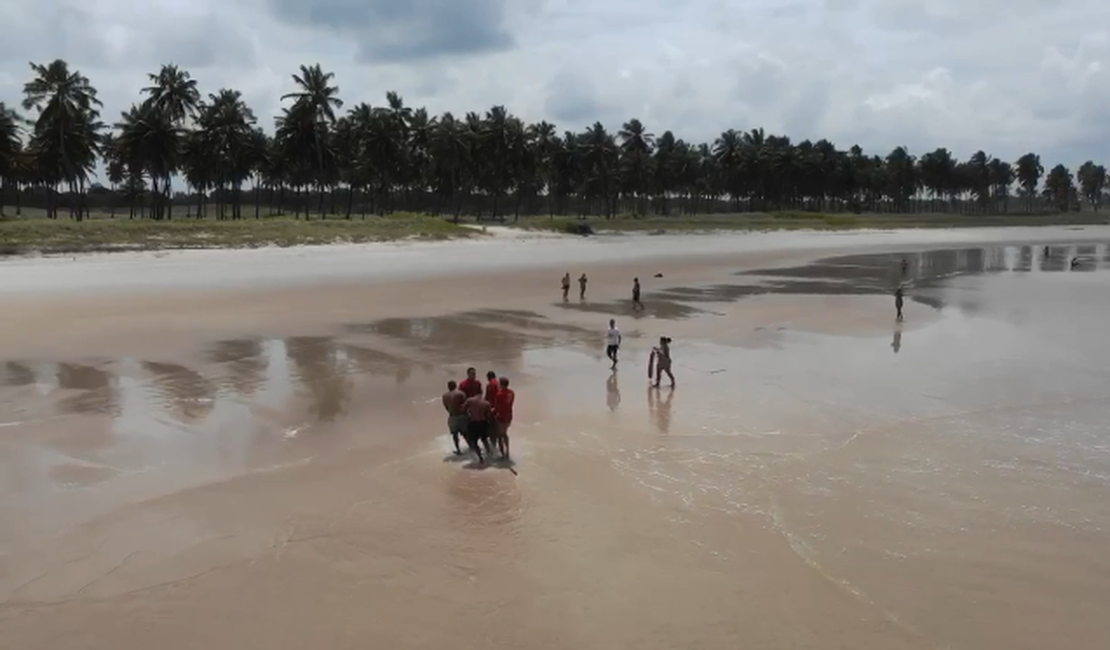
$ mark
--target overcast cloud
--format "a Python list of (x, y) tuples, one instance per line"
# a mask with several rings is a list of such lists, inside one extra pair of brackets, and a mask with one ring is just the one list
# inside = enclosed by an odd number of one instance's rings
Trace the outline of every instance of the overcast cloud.
[(31, 61), (46, 62), (60, 56), (87, 75), (100, 91), (108, 122), (137, 98), (147, 73), (170, 61), (190, 70), (206, 94), (226, 86), (241, 90), (267, 129), (300, 63), (317, 63), (334, 72), (344, 101), (383, 104), (386, 91), (397, 90), (409, 104), (458, 114), (502, 104), (528, 121), (551, 120), (562, 129), (581, 130), (598, 119), (612, 129), (637, 116), (657, 135), (668, 129), (689, 140), (711, 141), (724, 129), (762, 128), (800, 140), (827, 137), (843, 149), (855, 143), (879, 154), (904, 144), (915, 154), (944, 145), (963, 159), (980, 148), (1011, 161), (1029, 149), (1040, 153), (1047, 164), (1110, 160), (1110, 4), (1104, 0), (746, 0), (245, 0), (0, 0), (5, 27), (0, 46), (0, 101), (18, 103)]

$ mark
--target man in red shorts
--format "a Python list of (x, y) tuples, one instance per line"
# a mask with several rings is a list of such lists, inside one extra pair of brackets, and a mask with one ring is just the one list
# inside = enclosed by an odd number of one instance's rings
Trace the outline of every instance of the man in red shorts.
[(509, 380), (505, 377), (501, 377), (498, 382), (499, 386), (493, 406), (494, 413), (496, 437), (495, 442), (503, 458), (508, 459), (510, 455), (510, 449), (508, 431), (513, 419), (513, 410), (515, 399), (515, 392), (509, 388)]
[(476, 369), (471, 367), (466, 370), (467, 377), (458, 385), (458, 389), (462, 391), (468, 398), (478, 395), (482, 395), (482, 386), (476, 375)]

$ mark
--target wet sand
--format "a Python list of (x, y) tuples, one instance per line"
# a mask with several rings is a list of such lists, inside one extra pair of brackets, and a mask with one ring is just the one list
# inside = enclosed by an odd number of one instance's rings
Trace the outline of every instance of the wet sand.
[[(1110, 600), (1110, 392), (1110, 350), (1103, 339), (1110, 295), (1110, 228), (827, 235), (637, 238), (392, 247), (26, 260), (0, 265), (6, 311), (0, 347), (0, 648), (485, 647), (1104, 648), (1110, 641), (1102, 604)], [(513, 463), (483, 467), (451, 455), (438, 395), (468, 364), (509, 375), (518, 394)], [(648, 389), (644, 367), (652, 339), (673, 336), (678, 388)], [(608, 317), (616, 317), (625, 335), (620, 371), (609, 372), (600, 341)], [(557, 298), (563, 269), (592, 276), (587, 301)], [(625, 296), (632, 274), (644, 281), (646, 311), (633, 314)], [(907, 284), (906, 322), (896, 325), (889, 290)]]

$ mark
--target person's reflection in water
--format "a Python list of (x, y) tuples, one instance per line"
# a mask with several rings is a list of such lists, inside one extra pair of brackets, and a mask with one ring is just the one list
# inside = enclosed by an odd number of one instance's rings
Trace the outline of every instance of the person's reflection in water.
[(659, 398), (660, 389), (652, 387), (648, 388), (648, 401), (649, 411), (652, 418), (653, 422), (660, 433), (669, 433), (671, 418), (671, 406), (675, 390), (673, 386), (666, 390), (666, 396), (661, 399)]
[(900, 328), (896, 328), (893, 334), (893, 340), (891, 346), (895, 354), (898, 354), (901, 348), (902, 342), (902, 329)]
[(607, 398), (607, 402), (608, 408), (612, 411), (616, 411), (620, 405), (621, 397), (618, 385), (618, 375), (616, 370), (613, 370), (606, 382)]

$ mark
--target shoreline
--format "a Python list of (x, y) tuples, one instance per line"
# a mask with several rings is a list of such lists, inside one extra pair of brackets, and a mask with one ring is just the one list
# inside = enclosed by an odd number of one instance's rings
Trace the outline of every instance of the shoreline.
[(489, 236), (437, 241), (400, 241), (279, 247), (154, 250), (57, 256), (51, 255), (23, 256), (0, 259), (0, 296), (19, 296), (99, 290), (111, 293), (165, 292), (179, 290), (252, 291), (318, 285), (378, 284), (409, 279), (428, 279), (461, 273), (484, 274), (505, 270), (533, 270), (588, 266), (618, 266), (653, 260), (676, 260), (781, 252), (811, 251), (817, 255), (859, 247), (887, 249), (937, 247), (988, 241), (998, 243), (1058, 243), (1110, 238), (1110, 226), (1011, 227), (883, 230), (732, 232), (658, 235), (639, 233), (586, 237), (545, 233), (525, 234), (511, 227), (494, 227)]
[[(391, 221), (323, 219), (319, 220), (205, 221), (181, 220), (162, 222), (96, 219), (83, 222), (48, 222), (41, 219), (0, 219), (0, 262), (29, 258), (60, 258), (91, 255), (158, 254), (194, 251), (231, 250), (245, 251), (313, 247), (327, 248), (360, 245), (415, 245), (458, 242), (472, 239), (517, 240), (564, 238), (618, 238), (628, 236), (707, 236), (788, 233), (817, 234), (1043, 228), (1092, 227), (1110, 225), (1110, 218), (1090, 214), (1045, 217), (1033, 215), (981, 216), (923, 214), (917, 215), (794, 213), (744, 213), (733, 215), (707, 215), (603, 219), (596, 217), (577, 219), (566, 217), (527, 217), (518, 222), (454, 222), (440, 217), (408, 215)], [(587, 234), (568, 231), (567, 226), (586, 224), (593, 230)], [(3, 225), (34, 232), (4, 235)]]

